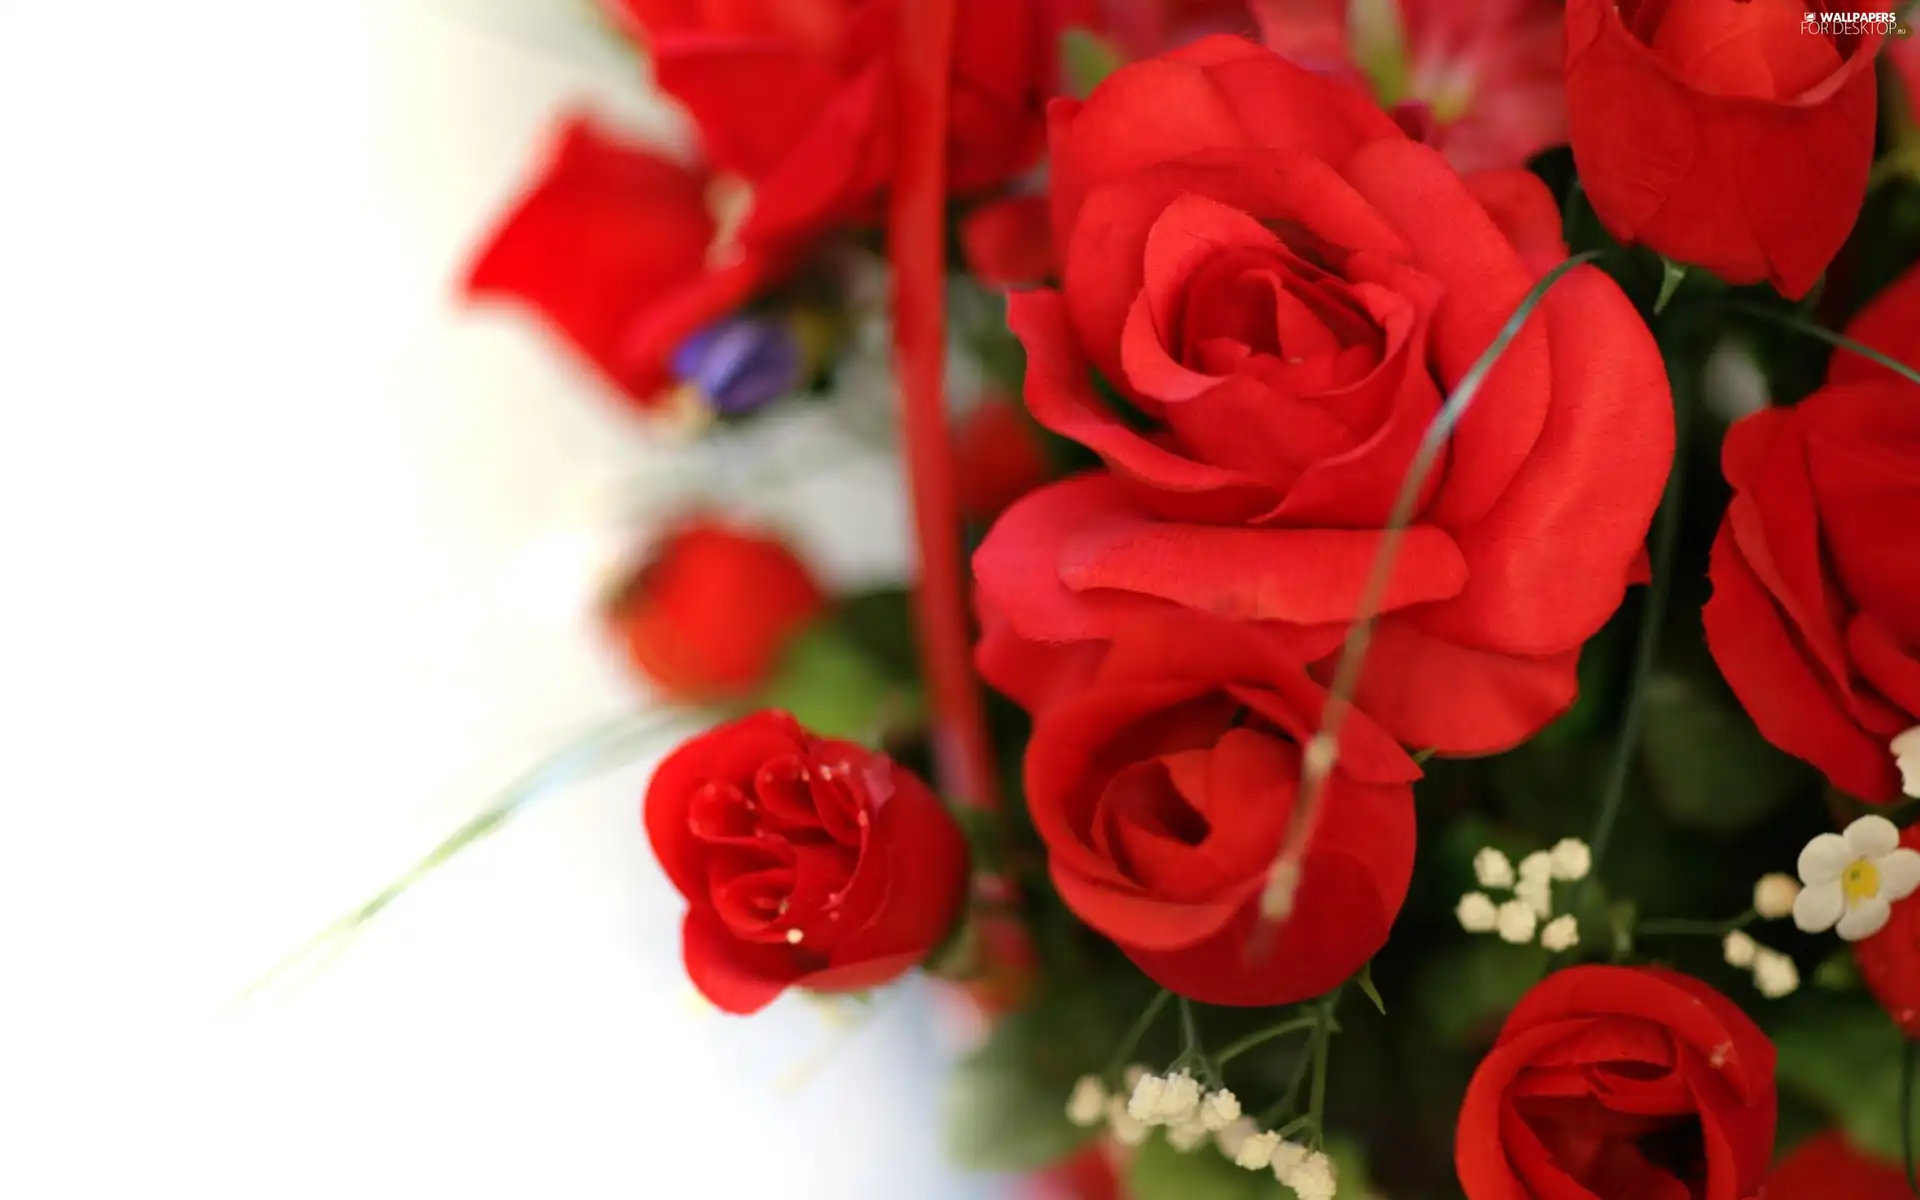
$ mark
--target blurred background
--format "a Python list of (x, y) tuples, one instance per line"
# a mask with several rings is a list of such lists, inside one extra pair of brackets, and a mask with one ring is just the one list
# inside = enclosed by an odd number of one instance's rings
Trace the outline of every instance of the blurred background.
[[(0, 3), (0, 413), (0, 532), (7, 554), (0, 627), (0, 1048), (0, 1194), (36, 1198), (158, 1188), (199, 1196), (973, 1196), (1001, 1189), (949, 1174), (937, 1143), (939, 1066), (960, 1034), (933, 999), (909, 987), (858, 1011), (788, 1000), (752, 1023), (727, 1020), (696, 1002), (678, 966), (678, 901), (651, 861), (636, 821), (647, 762), (559, 795), (404, 899), (323, 973), (224, 1014), (226, 1001), (312, 933), (404, 869), (534, 759), (642, 701), (578, 609), (593, 547), (606, 541), (610, 480), (643, 477), (661, 458), (580, 369), (526, 321), (457, 309), (451, 290), (466, 253), (518, 189), (558, 110), (583, 101), (667, 142), (679, 135), (624, 55), (599, 39), (579, 0), (331, 0), (322, 6), (195, 0), (62, 4)], [(810, 457), (834, 466), (794, 498), (808, 555), (847, 579), (897, 575), (906, 551), (900, 511), (845, 496), (893, 492), (888, 465), (835, 446), (828, 431)]]

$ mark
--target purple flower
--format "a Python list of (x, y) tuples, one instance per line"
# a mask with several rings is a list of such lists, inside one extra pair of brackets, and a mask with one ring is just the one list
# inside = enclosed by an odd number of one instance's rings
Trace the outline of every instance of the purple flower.
[(685, 340), (672, 356), (671, 369), (682, 382), (694, 388), (718, 414), (739, 415), (751, 412), (790, 392), (802, 382), (803, 356), (798, 340), (788, 324), (777, 319), (736, 315), (706, 327)]

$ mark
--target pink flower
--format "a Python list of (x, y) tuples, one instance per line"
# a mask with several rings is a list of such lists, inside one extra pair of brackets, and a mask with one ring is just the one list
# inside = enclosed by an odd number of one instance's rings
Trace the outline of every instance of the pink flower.
[(1368, 88), (1385, 107), (1399, 107), (1402, 120), (1462, 171), (1521, 166), (1536, 153), (1566, 141), (1561, 4), (1551, 0), (1363, 0), (1350, 6), (1347, 0), (1251, 0), (1267, 44), (1298, 63)]

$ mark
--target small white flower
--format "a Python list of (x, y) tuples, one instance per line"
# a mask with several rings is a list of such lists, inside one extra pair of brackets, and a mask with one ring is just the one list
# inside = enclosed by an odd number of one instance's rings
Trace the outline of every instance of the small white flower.
[(1753, 907), (1762, 918), (1770, 920), (1783, 918), (1792, 915), (1794, 904), (1802, 890), (1799, 882), (1785, 873), (1775, 872), (1764, 876), (1754, 885)]
[(1526, 901), (1516, 899), (1500, 905), (1497, 914), (1497, 927), (1499, 935), (1503, 940), (1516, 945), (1527, 944), (1533, 940), (1538, 921), (1535, 911)]
[(1565, 838), (1555, 844), (1550, 853), (1553, 879), (1569, 882), (1581, 881), (1590, 873), (1592, 866), (1592, 855), (1588, 844), (1577, 838)]
[(1481, 887), (1491, 889), (1502, 889), (1512, 887), (1515, 878), (1513, 866), (1508, 857), (1496, 848), (1489, 846), (1481, 849), (1476, 855), (1473, 864), (1476, 878)]
[(1287, 1184), (1292, 1187), (1300, 1200), (1331, 1200), (1337, 1194), (1337, 1171), (1332, 1159), (1322, 1152), (1312, 1152), (1292, 1172)]
[(1066, 1113), (1070, 1122), (1081, 1128), (1092, 1128), (1102, 1123), (1106, 1116), (1111, 1096), (1103, 1080), (1096, 1075), (1086, 1075), (1077, 1081), (1066, 1107)]
[(1251, 1135), (1240, 1145), (1234, 1157), (1235, 1165), (1244, 1169), (1257, 1171), (1268, 1169), (1280, 1140), (1276, 1132), (1266, 1131)]
[(1167, 1087), (1168, 1080), (1149, 1072), (1140, 1077), (1127, 1101), (1127, 1111), (1133, 1118), (1149, 1125), (1156, 1123)]
[(1217, 1133), (1215, 1137), (1215, 1145), (1222, 1155), (1230, 1160), (1237, 1158), (1238, 1152), (1247, 1140), (1259, 1132), (1256, 1123), (1249, 1117), (1242, 1116)]
[(1527, 903), (1539, 919), (1543, 920), (1552, 915), (1551, 883), (1548, 879), (1539, 877), (1522, 878), (1514, 890), (1515, 897)]
[(1149, 1125), (1130, 1114), (1127, 1100), (1115, 1095), (1109, 1102), (1108, 1114), (1108, 1125), (1115, 1140), (1126, 1146), (1139, 1146), (1149, 1134)]
[(1727, 964), (1742, 969), (1751, 969), (1754, 965), (1759, 947), (1753, 938), (1744, 932), (1736, 930), (1728, 933), (1723, 940), (1723, 956)]
[(1124, 1090), (1129, 1094), (1151, 1073), (1145, 1065), (1136, 1063), (1127, 1067), (1123, 1073)]
[(1498, 922), (1498, 909), (1492, 899), (1482, 892), (1471, 892), (1462, 897), (1456, 909), (1456, 915), (1462, 927), (1469, 933), (1485, 933), (1494, 931)]
[(1196, 1150), (1210, 1139), (1212, 1133), (1198, 1120), (1192, 1120), (1172, 1127), (1168, 1130), (1167, 1141), (1172, 1148), (1181, 1153), (1190, 1153)]
[(1785, 955), (1763, 947), (1756, 947), (1754, 963), (1754, 975), (1756, 986), (1762, 995), (1770, 999), (1778, 999), (1793, 993), (1798, 987), (1800, 982), (1798, 972), (1793, 960)]
[(1281, 1184), (1291, 1187), (1295, 1175), (1312, 1153), (1309, 1147), (1292, 1141), (1282, 1141), (1275, 1149), (1272, 1156), (1271, 1167), (1276, 1178)]
[(1560, 953), (1579, 945), (1579, 934), (1577, 920), (1573, 914), (1565, 914), (1549, 922), (1541, 932), (1540, 940), (1543, 947), (1554, 953)]
[(1149, 1122), (1170, 1126), (1184, 1124), (1190, 1119), (1197, 1119), (1203, 1091), (1189, 1072), (1181, 1071), (1164, 1078), (1157, 1109)]
[(1909, 797), (1920, 798), (1920, 726), (1915, 726), (1898, 735), (1890, 744), (1890, 749), (1896, 758), (1896, 764), (1902, 776), (1902, 786), (1904, 794)]
[(1856, 942), (1877, 934), (1890, 919), (1892, 904), (1920, 890), (1920, 853), (1900, 846), (1900, 830), (1884, 817), (1873, 815), (1856, 820), (1841, 834), (1822, 834), (1810, 841), (1799, 856), (1798, 873), (1805, 886), (1793, 904), (1794, 924), (1810, 934), (1833, 928), (1844, 941)]
[(1547, 851), (1536, 851), (1524, 857), (1519, 864), (1518, 873), (1521, 880), (1537, 879), (1549, 882), (1553, 875), (1553, 856)]
[(1226, 1089), (1220, 1089), (1207, 1094), (1201, 1103), (1198, 1118), (1207, 1132), (1212, 1133), (1223, 1131), (1240, 1119), (1242, 1111), (1241, 1105), (1234, 1093)]

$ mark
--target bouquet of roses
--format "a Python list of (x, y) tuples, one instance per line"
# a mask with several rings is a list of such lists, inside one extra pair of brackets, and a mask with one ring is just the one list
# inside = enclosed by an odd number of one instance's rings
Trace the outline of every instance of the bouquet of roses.
[[(675, 159), (585, 116), (569, 121), (536, 183), (476, 258), (468, 290), (538, 313), (651, 431), (713, 454), (804, 404), (870, 433), (896, 416), (918, 554), (911, 586), (832, 595), (774, 528), (744, 521), (713, 488), (683, 504), (605, 596), (604, 624), (637, 673), (719, 722), (668, 755), (644, 796), (644, 833), (681, 894), (687, 975), (720, 1010), (752, 1014), (786, 991), (861, 993), (919, 969), (953, 981), (992, 1020), (952, 1083), (953, 1150), (962, 1162), (1081, 1196), (1876, 1200), (1912, 1194), (1920, 988), (1920, 442), (1920, 59), (1895, 13), (1786, 0), (604, 0), (605, 16), (692, 121), (698, 155)], [(460, 836), (494, 828), (524, 790)]]

